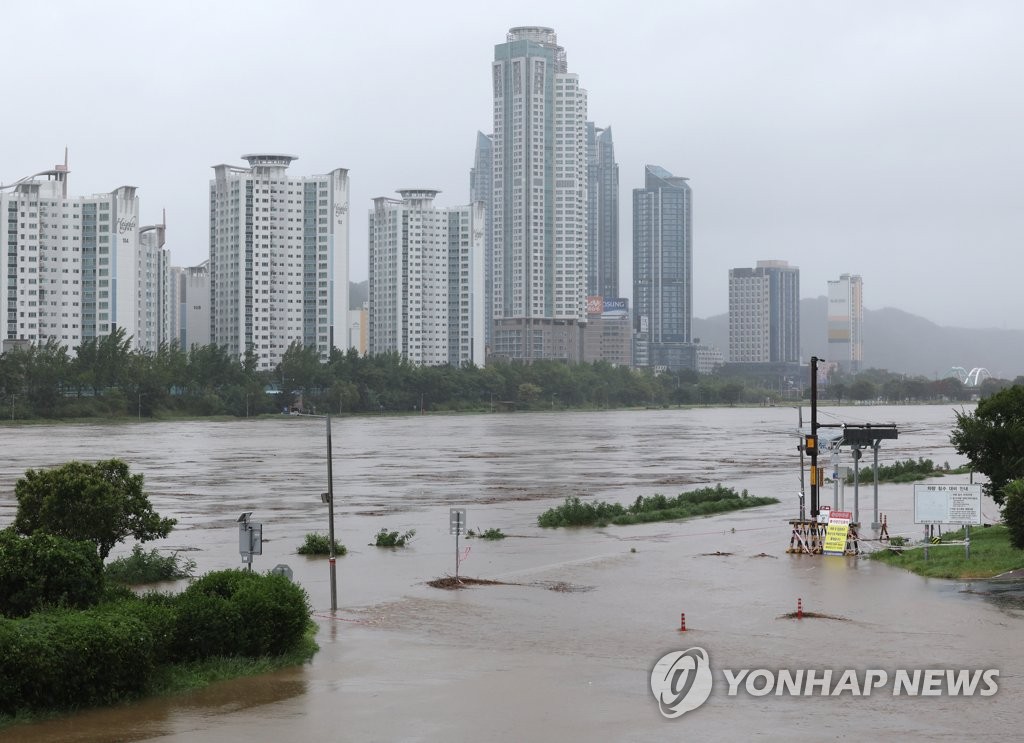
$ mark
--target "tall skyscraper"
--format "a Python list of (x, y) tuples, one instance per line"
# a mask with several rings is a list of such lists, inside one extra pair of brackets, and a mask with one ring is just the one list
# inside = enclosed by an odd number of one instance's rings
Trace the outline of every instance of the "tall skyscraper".
[(215, 176), (210, 183), (210, 242), (211, 342), (242, 359), (249, 350), (256, 356), (258, 369), (274, 369), (292, 342), (316, 348), (322, 361), (327, 359), (332, 348), (345, 349), (348, 305), (348, 226), (349, 179), (347, 169), (338, 168), (325, 175), (292, 178), (285, 172), (295, 156), (278, 154), (244, 154), (248, 169), (224, 164), (214, 166)]
[(73, 350), (87, 340), (102, 338), (120, 329), (139, 347), (137, 272), (139, 248), (139, 203), (135, 186), (122, 186), (109, 193), (76, 198), (68, 196), (68, 168), (66, 163), (17, 181), (0, 189), (0, 212), (5, 226), (0, 232), (0, 323), (4, 341), (41, 345), (52, 339)]
[(568, 72), (565, 50), (558, 44), (554, 29), (542, 27), (518, 27), (510, 29), (505, 43), (496, 45), (492, 67), (494, 104), (494, 171), (492, 208), (494, 355), (511, 360), (561, 359), (575, 362), (583, 356), (581, 326), (586, 323), (587, 193), (588, 158), (586, 136), (587, 100), (577, 75)]
[(692, 223), (691, 191), (686, 178), (674, 176), (663, 168), (649, 164), (645, 169), (645, 188), (633, 190), (633, 264), (635, 335), (634, 362), (636, 366), (666, 366), (670, 368), (695, 368), (695, 353), (691, 346), (692, 304)]
[(790, 266), (786, 261), (758, 261), (755, 268), (737, 268), (729, 270), (729, 360), (733, 363), (798, 363), (800, 359), (799, 286), (799, 268)]
[(485, 350), (490, 350), (493, 346), (493, 310), (494, 300), (493, 277), (493, 258), (494, 246), (492, 226), (494, 155), (493, 138), (478, 131), (475, 151), (474, 162), (470, 178), (470, 204), (482, 202), (484, 211), (484, 315), (483, 322)]
[(412, 363), (425, 366), (484, 364), (483, 302), (484, 298), (484, 207), (481, 202), (447, 209), (434, 207), (433, 201), (439, 191), (431, 189), (407, 189), (399, 191), (403, 199), (375, 198), (369, 221), (369, 314), (368, 353), (373, 354), (396, 352)]
[(839, 279), (828, 281), (828, 311), (827, 322), (828, 344), (828, 360), (839, 364), (840, 368), (848, 372), (860, 372), (863, 361), (863, 286), (862, 277), (858, 275), (842, 274)]
[(588, 172), (587, 273), (587, 296), (597, 295), (610, 299), (619, 298), (619, 170), (615, 159), (611, 128), (597, 128), (593, 122), (587, 122)]

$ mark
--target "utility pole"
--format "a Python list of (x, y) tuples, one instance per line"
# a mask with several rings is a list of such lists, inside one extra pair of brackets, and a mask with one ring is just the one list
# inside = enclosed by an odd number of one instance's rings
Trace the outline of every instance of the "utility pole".
[(813, 355), (810, 360), (811, 374), (811, 431), (808, 450), (810, 456), (811, 478), (811, 506), (810, 515), (812, 519), (816, 519), (819, 511), (819, 488), (817, 463), (818, 451), (817, 391), (817, 367), (819, 359)]

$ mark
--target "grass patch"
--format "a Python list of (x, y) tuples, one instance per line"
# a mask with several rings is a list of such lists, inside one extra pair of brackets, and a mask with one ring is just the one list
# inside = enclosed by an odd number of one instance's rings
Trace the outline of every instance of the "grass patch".
[(194, 560), (182, 557), (176, 552), (169, 555), (161, 555), (156, 548), (147, 552), (137, 543), (129, 556), (117, 558), (105, 566), (104, 573), (109, 580), (128, 585), (137, 585), (188, 578), (194, 574), (197, 565)]
[[(878, 551), (871, 555), (871, 559), (907, 569), (919, 575), (938, 578), (965, 580), (990, 578), (1006, 572), (1024, 567), (1024, 551), (1015, 549), (1010, 545), (1008, 529), (1001, 524), (987, 528), (974, 527), (971, 533), (971, 555), (969, 559), (965, 557), (963, 545), (929, 546), (929, 558), (925, 561), (923, 545)], [(964, 532), (960, 530), (942, 535), (943, 542), (963, 540)]]
[[(330, 540), (328, 535), (317, 533), (307, 533), (303, 544), (298, 548), (297, 553), (303, 555), (330, 555)], [(347, 548), (336, 540), (334, 541), (334, 551), (336, 556), (343, 556), (347, 554)]]
[(411, 529), (401, 534), (397, 531), (389, 531), (383, 527), (375, 536), (375, 541), (372, 546), (383, 547), (404, 547), (415, 535), (415, 529)]
[[(920, 458), (917, 460), (909, 459), (889, 465), (878, 465), (878, 482), (906, 483), (915, 482), (931, 477), (964, 474), (970, 472), (970, 468), (966, 466), (954, 469), (947, 462), (938, 468), (933, 461), (929, 459)], [(859, 479), (861, 483), (874, 480), (874, 467), (868, 466), (859, 471)], [(854, 484), (854, 478), (852, 473), (845, 478), (846, 484)]]
[(562, 505), (550, 509), (538, 517), (538, 524), (542, 527), (581, 526), (591, 525), (604, 526), (608, 524), (624, 525), (690, 518), (778, 503), (777, 499), (769, 497), (753, 497), (745, 490), (740, 493), (733, 489), (719, 485), (682, 493), (671, 498), (658, 494), (648, 497), (640, 496), (628, 507), (618, 503), (607, 503), (602, 501), (584, 502), (577, 497), (568, 497)]
[(467, 538), (479, 538), (487, 540), (498, 540), (506, 538), (507, 535), (504, 534), (501, 529), (494, 528), (490, 528), (483, 531), (475, 531), (471, 529), (467, 531)]

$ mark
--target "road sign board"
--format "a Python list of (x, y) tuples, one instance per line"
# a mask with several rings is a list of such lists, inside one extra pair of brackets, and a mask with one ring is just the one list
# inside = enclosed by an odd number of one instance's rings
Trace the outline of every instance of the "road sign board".
[(945, 484), (914, 484), (914, 502), (915, 524), (937, 524), (978, 525), (982, 523), (981, 504), (981, 485), (972, 484), (949, 485)]
[(466, 508), (450, 508), (450, 535), (466, 535)]

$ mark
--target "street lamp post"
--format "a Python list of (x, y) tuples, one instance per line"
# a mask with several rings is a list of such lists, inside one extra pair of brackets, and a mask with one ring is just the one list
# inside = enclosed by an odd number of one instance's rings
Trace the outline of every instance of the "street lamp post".
[(551, 400), (551, 409), (554, 410), (555, 406), (555, 398), (557, 397), (557, 393), (552, 393)]

